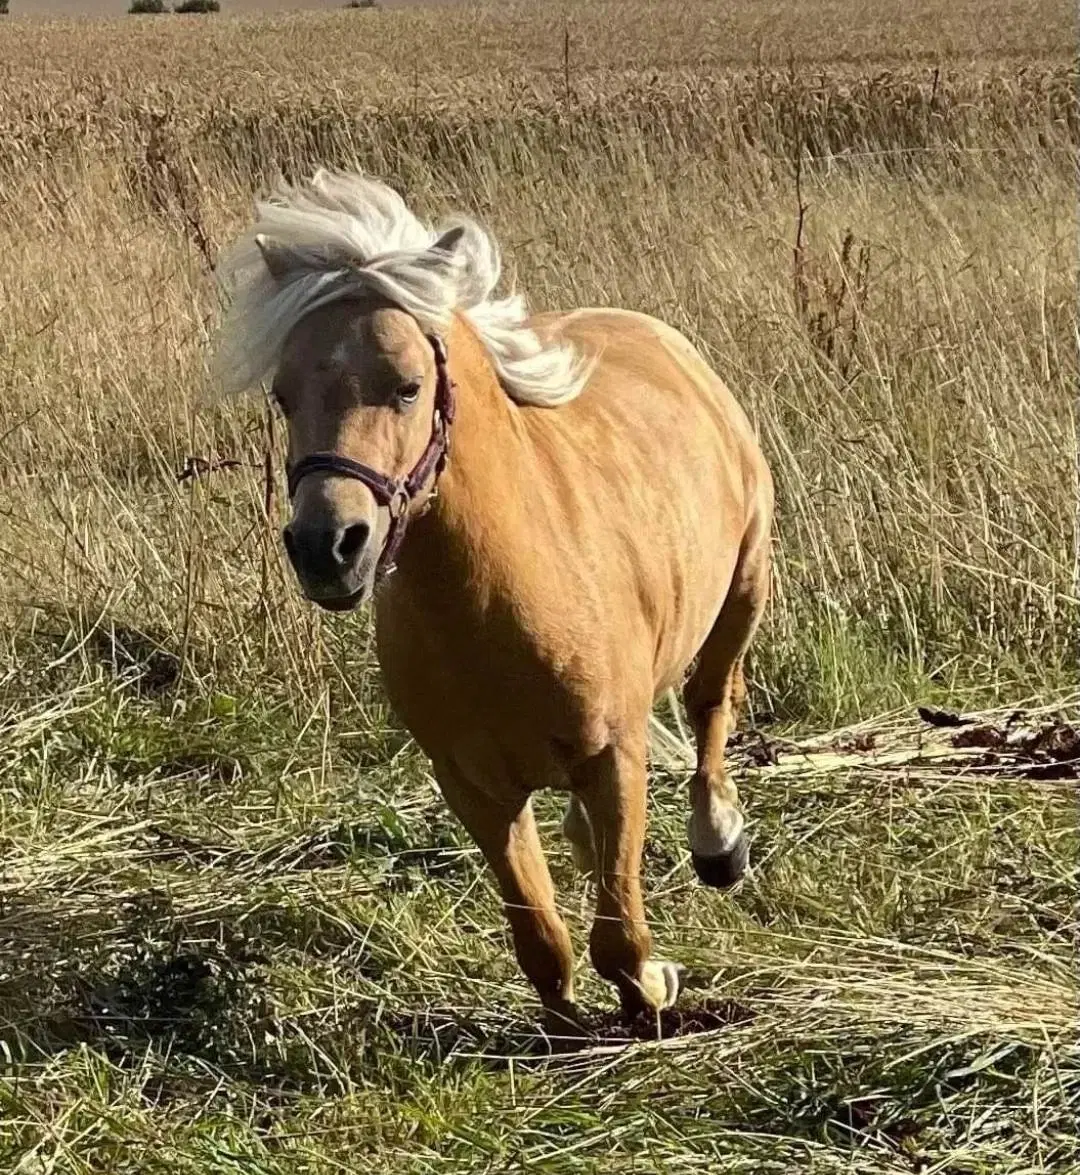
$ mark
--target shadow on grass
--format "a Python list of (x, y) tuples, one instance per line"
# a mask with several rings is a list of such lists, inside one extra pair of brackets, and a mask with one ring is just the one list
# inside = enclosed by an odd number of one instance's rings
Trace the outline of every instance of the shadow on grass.
[(249, 937), (222, 923), (211, 940), (207, 925), (187, 932), (173, 916), (170, 899), (159, 890), (146, 890), (110, 909), (58, 915), (45, 894), (39, 905), (33, 898), (6, 901), (0, 911), (0, 1044), (12, 1056), (48, 1055), (80, 1043), (100, 1047), (112, 1059), (159, 1040), (185, 1053), (200, 1054), (220, 1038), (220, 1027), (239, 1016), (250, 1017), (264, 1013), (254, 977), (266, 959)]
[[(11, 1064), (39, 1062), (77, 1046), (88, 1046), (122, 1069), (139, 1071), (151, 1054), (168, 1060), (167, 1068), (185, 1086), (199, 1073), (225, 1074), (272, 1097), (322, 1092), (397, 1066), (427, 1073), (450, 1064), (500, 1071), (512, 1064), (532, 1067), (582, 1047), (615, 1046), (720, 1029), (745, 1022), (752, 1013), (733, 1001), (706, 1002), (624, 1025), (615, 1015), (595, 1014), (588, 1024), (594, 1036), (572, 1043), (551, 1041), (533, 1021), (495, 1007), (464, 1009), (390, 1007), (380, 998), (342, 1000), (320, 1015), (281, 1011), (281, 992), (273, 990), (270, 966), (289, 928), (246, 915), (229, 920), (204, 917), (188, 925), (174, 916), (169, 895), (149, 889), (112, 910), (64, 919), (53, 916), (46, 902), (7, 903), (0, 911), (0, 1053)], [(376, 949), (351, 961), (351, 967), (370, 978), (380, 978), (383, 966)], [(372, 927), (356, 926), (349, 934), (357, 944), (368, 941)], [(158, 1081), (154, 1099), (170, 1096), (170, 1088)]]
[[(15, 634), (16, 652), (24, 664), (39, 666), (45, 659), (53, 673), (61, 673), (71, 661), (98, 667), (134, 696), (148, 700), (163, 698), (178, 685), (183, 667), (182, 658), (175, 639), (163, 631), (123, 621), (104, 610), (88, 604), (77, 607), (44, 601), (34, 604), (32, 618)], [(202, 651), (189, 647), (186, 654), (190, 666), (204, 673), (209, 671), (209, 661)]]
[(443, 1062), (457, 1055), (481, 1062), (485, 1067), (499, 1069), (528, 1060), (538, 1061), (593, 1049), (684, 1037), (733, 1027), (754, 1019), (750, 1007), (734, 1000), (703, 1000), (699, 1004), (666, 1009), (657, 1016), (642, 1015), (628, 1022), (617, 1012), (584, 1013), (588, 1036), (551, 1038), (538, 1025), (510, 1019), (499, 1024), (463, 1015), (458, 1010), (430, 1008), (416, 1011), (383, 1011), (379, 1022), (418, 1060)]
[(402, 836), (377, 823), (336, 822), (297, 838), (291, 838), (254, 850), (222, 845), (154, 824), (145, 829), (147, 860), (198, 869), (230, 868), (260, 871), (289, 872), (337, 868), (359, 858), (382, 874), (383, 884), (391, 890), (409, 889), (429, 878), (459, 876), (471, 870), (477, 854), (470, 847), (461, 845), (450, 827), (435, 830), (432, 844), (417, 847), (409, 845)]

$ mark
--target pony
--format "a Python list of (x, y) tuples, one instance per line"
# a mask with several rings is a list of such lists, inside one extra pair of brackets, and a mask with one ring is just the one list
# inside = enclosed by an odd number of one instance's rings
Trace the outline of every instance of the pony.
[(530, 314), (520, 293), (497, 297), (501, 248), (486, 227), (461, 214), (432, 227), (422, 222), (393, 188), (360, 172), (320, 169), (298, 184), (279, 183), (224, 254), (217, 274), (232, 296), (218, 333), (217, 379), (233, 392), (266, 382), (287, 423), (290, 515), (282, 540), (303, 596), (325, 610), (345, 611), (372, 601), (380, 677), (390, 705), (428, 759), (442, 797), (482, 852), (498, 884), (518, 963), (537, 993), (551, 1035), (585, 1033), (574, 995), (571, 938), (561, 917), (530, 801), (539, 788), (568, 794), (562, 825), (575, 865), (595, 882), (596, 906), (588, 944), (594, 970), (617, 989), (624, 1017), (654, 1013), (675, 1003), (684, 969), (653, 955), (640, 878), (647, 812), (648, 723), (656, 700), (680, 686), (697, 745), (686, 825), (692, 864), (705, 885), (729, 888), (748, 868), (748, 838), (736, 788), (725, 771), (725, 746), (745, 693), (741, 665), (769, 597), (773, 480), (748, 415), (684, 334), (643, 312), (588, 307)]

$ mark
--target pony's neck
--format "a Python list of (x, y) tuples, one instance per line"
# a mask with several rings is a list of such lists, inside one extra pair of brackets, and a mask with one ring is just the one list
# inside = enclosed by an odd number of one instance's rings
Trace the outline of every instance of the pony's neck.
[(410, 523), (399, 558), (397, 577), (413, 598), (437, 596), (444, 600), (458, 584), (473, 583), (499, 563), (498, 548), (518, 532), (523, 496), (518, 484), (533, 455), (516, 406), (504, 392), (487, 351), (472, 325), (457, 317), (447, 338), (449, 375), (455, 382), (455, 417), (450, 436), (450, 460), (440, 479), (436, 498), (427, 512)]

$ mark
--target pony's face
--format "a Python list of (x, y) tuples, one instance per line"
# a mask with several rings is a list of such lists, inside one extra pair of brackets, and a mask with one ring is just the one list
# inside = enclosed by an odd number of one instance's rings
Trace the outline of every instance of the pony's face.
[[(394, 482), (406, 476), (417, 463), (431, 438), (437, 370), (432, 346), (413, 317), (398, 309), (368, 302), (340, 301), (315, 310), (300, 321), (286, 339), (273, 383), (273, 394), (287, 421), (290, 468), (315, 453), (330, 453), (360, 464)], [(315, 470), (305, 474), (295, 486), (291, 518), (283, 533), (284, 545), (305, 596), (324, 608), (341, 612), (356, 607), (370, 595), (390, 524), (390, 507), (380, 504), (365, 482), (336, 472)]]

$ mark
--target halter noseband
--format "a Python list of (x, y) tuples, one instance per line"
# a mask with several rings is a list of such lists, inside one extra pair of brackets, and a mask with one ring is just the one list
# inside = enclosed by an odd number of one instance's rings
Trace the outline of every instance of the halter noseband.
[(381, 579), (393, 570), (394, 562), (403, 541), (410, 507), (432, 475), (436, 483), (448, 461), (450, 427), (454, 418), (454, 385), (448, 373), (446, 348), (440, 337), (431, 334), (428, 338), (433, 350), (436, 369), (436, 384), (432, 430), (427, 446), (413, 469), (401, 479), (392, 479), (366, 465), (331, 451), (311, 453), (288, 468), (288, 490), (290, 499), (294, 498), (302, 478), (314, 473), (329, 473), (358, 480), (370, 490), (379, 505), (389, 509), (390, 521), (385, 543), (376, 567), (376, 578)]

